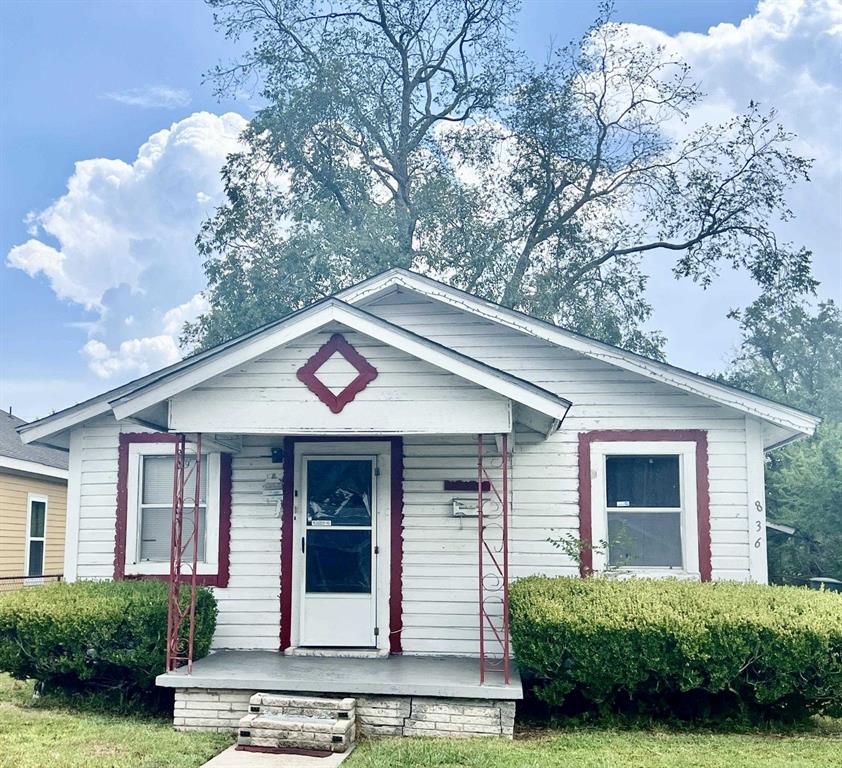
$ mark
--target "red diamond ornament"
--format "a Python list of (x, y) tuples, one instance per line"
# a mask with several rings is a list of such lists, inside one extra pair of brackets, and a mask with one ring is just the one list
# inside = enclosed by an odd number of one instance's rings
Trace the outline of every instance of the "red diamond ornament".
[[(297, 372), (297, 378), (326, 405), (335, 413), (341, 412), (379, 373), (340, 333), (335, 333)], [(321, 382), (316, 373), (335, 353), (340, 354), (359, 373), (337, 396)]]

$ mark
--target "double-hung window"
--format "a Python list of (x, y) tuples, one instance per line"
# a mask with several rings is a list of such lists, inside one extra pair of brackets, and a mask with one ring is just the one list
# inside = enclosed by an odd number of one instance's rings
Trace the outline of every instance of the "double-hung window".
[[(130, 445), (127, 492), (128, 496), (126, 528), (126, 574), (164, 574), (169, 572), (171, 547), (174, 462), (174, 449), (172, 443), (139, 443)], [(194, 526), (195, 474), (195, 456), (187, 453), (185, 468), (185, 490), (182, 541), (185, 562), (192, 559), (194, 540), (198, 542), (198, 573), (215, 573), (217, 568), (219, 525), (219, 454), (206, 454), (201, 457), (200, 489), (198, 509), (198, 531)]]
[(33, 494), (29, 494), (27, 500), (27, 530), (25, 560), (25, 569), (27, 577), (41, 577), (44, 572), (47, 514), (47, 507), (48, 501), (47, 497)]
[(634, 573), (699, 576), (698, 538), (698, 515), (696, 493), (695, 462), (696, 444), (692, 442), (641, 441), (619, 442), (591, 443), (592, 493), (592, 527), (594, 543), (594, 569), (599, 570), (616, 570)]

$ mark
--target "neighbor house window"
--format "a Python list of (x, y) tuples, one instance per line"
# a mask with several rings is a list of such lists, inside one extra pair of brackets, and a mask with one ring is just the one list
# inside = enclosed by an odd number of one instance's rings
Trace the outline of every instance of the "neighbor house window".
[(27, 502), (28, 508), (26, 550), (26, 576), (31, 577), (41, 577), (44, 571), (47, 505), (47, 497), (29, 494)]
[(691, 442), (596, 442), (591, 445), (593, 539), (595, 544), (594, 567), (601, 569), (698, 574), (698, 529), (696, 499), (695, 458), (696, 444)]
[[(174, 465), (174, 449), (172, 443), (139, 443), (130, 445), (127, 485), (126, 546), (126, 574), (164, 574), (169, 572), (171, 548)], [(214, 573), (217, 567), (219, 527), (219, 454), (205, 454), (201, 459), (198, 528), (198, 553), (199, 573)], [(184, 562), (192, 561), (194, 541), (195, 457), (188, 454), (184, 473), (190, 477), (185, 488), (182, 540)]]

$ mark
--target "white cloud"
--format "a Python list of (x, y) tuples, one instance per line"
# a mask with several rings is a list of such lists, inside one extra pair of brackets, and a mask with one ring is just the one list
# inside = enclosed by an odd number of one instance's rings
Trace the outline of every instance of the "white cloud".
[(177, 344), (171, 335), (164, 334), (158, 336), (133, 339), (121, 342), (119, 347), (113, 350), (99, 340), (91, 339), (83, 346), (82, 351), (88, 361), (90, 369), (100, 378), (109, 379), (118, 376), (125, 378), (142, 375), (148, 372), (168, 365), (178, 361), (180, 356)]
[(119, 91), (115, 91), (104, 93), (102, 97), (128, 106), (143, 108), (161, 108), (172, 109), (189, 105), (191, 98), (190, 92), (186, 90), (162, 85), (148, 85), (143, 87), (126, 89)]
[[(208, 307), (199, 293), (205, 282), (194, 241), (201, 223), (223, 199), (220, 170), (228, 154), (240, 148), (238, 138), (247, 121), (235, 112), (218, 116), (200, 111), (152, 135), (139, 149), (134, 162), (101, 158), (77, 162), (64, 194), (44, 210), (26, 217), (33, 237), (8, 251), (7, 265), (44, 278), (59, 298), (78, 304), (94, 315), (87, 329), (91, 339), (82, 352), (97, 376), (115, 378), (142, 373), (173, 361), (182, 324)], [(129, 331), (135, 338), (125, 339)]]
[[(692, 73), (708, 96), (692, 111), (687, 125), (674, 127), (679, 136), (705, 122), (719, 123), (746, 109), (750, 101), (758, 101), (763, 109), (776, 108), (781, 123), (799, 136), (794, 150), (815, 160), (810, 183), (798, 183), (788, 199), (796, 220), (775, 226), (780, 238), (812, 249), (816, 274), (821, 281), (820, 295), (842, 299), (842, 160), (842, 68), (838, 67), (842, 49), (842, 0), (761, 0), (755, 13), (737, 24), (718, 24), (704, 34), (683, 32), (672, 36), (647, 26), (625, 25), (635, 38), (679, 55), (692, 66)], [(757, 288), (743, 275), (727, 275), (706, 292), (686, 281), (674, 282), (663, 258), (656, 255), (648, 260), (653, 272), (651, 295), (656, 308), (656, 324), (667, 332), (669, 357), (676, 363), (706, 371), (721, 367), (738, 334), (735, 324), (724, 317), (726, 308), (743, 305), (754, 299)], [(705, 333), (699, 335), (699, 319), (704, 317)]]
[(188, 301), (166, 312), (163, 318), (163, 329), (164, 333), (174, 336), (179, 335), (185, 322), (195, 320), (197, 317), (210, 309), (210, 304), (203, 294), (197, 293)]

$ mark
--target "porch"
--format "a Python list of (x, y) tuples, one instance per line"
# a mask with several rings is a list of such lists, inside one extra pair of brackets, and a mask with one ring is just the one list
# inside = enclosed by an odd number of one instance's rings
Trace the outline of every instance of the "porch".
[(511, 668), (509, 685), (503, 683), (502, 673), (486, 671), (486, 683), (478, 683), (479, 658), (392, 655), (379, 658), (350, 658), (284, 655), (277, 651), (218, 651), (194, 663), (191, 675), (184, 668), (158, 676), (157, 685), (175, 689), (174, 728), (186, 731), (238, 732), (243, 718), (252, 711), (254, 693), (272, 694), (303, 707), (323, 706), (328, 702), (342, 701), (352, 708), (354, 732), (370, 736), (513, 736), (516, 701), (524, 696), (518, 671)]
[(229, 690), (301, 692), (325, 694), (366, 694), (370, 695), (503, 700), (520, 700), (523, 696), (521, 680), (516, 668), (510, 667), (510, 684), (504, 684), (502, 672), (486, 670), (486, 683), (479, 684), (479, 658), (394, 655), (378, 658), (352, 658), (329, 656), (297, 656), (268, 651), (219, 650), (193, 663), (192, 674), (187, 674), (186, 667), (159, 675), (156, 680), (158, 686), (181, 689), (222, 689)]

